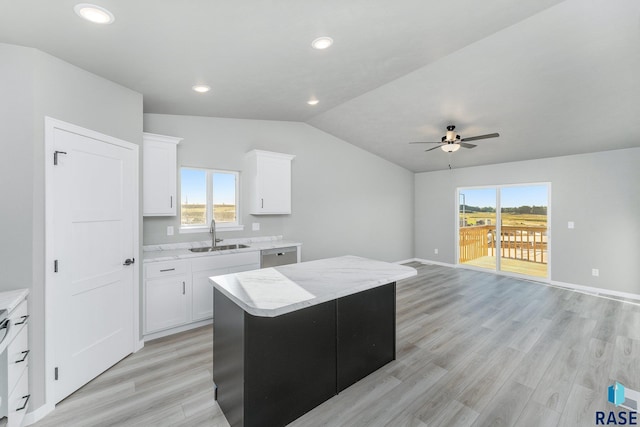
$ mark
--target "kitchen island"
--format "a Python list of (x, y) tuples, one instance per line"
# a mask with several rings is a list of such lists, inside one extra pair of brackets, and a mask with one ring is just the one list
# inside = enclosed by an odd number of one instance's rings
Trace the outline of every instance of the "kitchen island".
[(284, 426), (395, 358), (395, 282), (416, 275), (416, 270), (409, 267), (352, 256), (340, 257), (213, 277), (215, 314), (214, 325), (214, 358), (213, 375), (218, 403), (232, 426)]

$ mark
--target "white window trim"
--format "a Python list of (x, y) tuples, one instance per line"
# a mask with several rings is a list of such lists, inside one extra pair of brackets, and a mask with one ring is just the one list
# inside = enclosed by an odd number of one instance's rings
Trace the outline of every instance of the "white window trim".
[[(221, 232), (228, 231), (244, 231), (244, 225), (240, 223), (241, 216), (240, 197), (239, 191), (240, 189), (240, 171), (217, 169), (212, 169), (199, 167), (181, 166), (180, 170), (184, 169), (199, 170), (206, 172), (206, 212), (206, 224), (192, 225), (183, 225), (180, 213), (180, 225), (179, 234), (200, 233), (209, 233), (209, 225), (213, 218), (213, 211), (207, 208), (213, 204), (213, 173), (225, 173), (236, 175), (235, 184), (235, 189), (236, 223), (224, 223), (220, 222), (216, 223), (216, 230)], [(182, 194), (180, 194), (180, 204), (182, 199)], [(182, 182), (180, 186), (180, 191), (182, 191)]]

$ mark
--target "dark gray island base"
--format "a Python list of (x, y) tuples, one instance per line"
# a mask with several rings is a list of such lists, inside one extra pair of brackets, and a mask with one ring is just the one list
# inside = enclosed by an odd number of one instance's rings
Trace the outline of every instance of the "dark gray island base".
[(395, 303), (396, 281), (417, 275), (417, 271), (410, 267), (353, 256), (333, 258), (219, 276), (209, 278), (214, 287), (214, 323), (213, 376), (217, 401), (231, 426), (266, 427), (284, 426), (386, 364), (395, 359)]
[(214, 356), (213, 375), (218, 403), (231, 426), (260, 427), (284, 426), (386, 364), (395, 359), (395, 282), (390, 283), (272, 317), (252, 315), (216, 288), (214, 292)]

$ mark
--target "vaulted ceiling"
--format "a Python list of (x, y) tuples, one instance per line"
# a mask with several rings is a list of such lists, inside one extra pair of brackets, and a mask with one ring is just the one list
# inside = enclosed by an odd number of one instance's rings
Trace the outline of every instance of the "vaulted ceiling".
[[(394, 0), (326, 0), (319, 2), (292, 0), (228, 2), (205, 0), (95, 0), (116, 15), (114, 24), (100, 26), (81, 20), (72, 10), (77, 1), (0, 0), (0, 42), (33, 47), (144, 94), (144, 112), (274, 120), (303, 121), (413, 171), (462, 167), (640, 146), (640, 2), (633, 0), (483, 0)], [(501, 138), (478, 141), (475, 149), (462, 149), (450, 155), (439, 150), (423, 152), (432, 145), (408, 145), (409, 140), (439, 141), (448, 124), (454, 124), (462, 137), (499, 131)], [(333, 37), (335, 45), (323, 51), (311, 49), (311, 40), (325, 35)], [(209, 84), (213, 89), (204, 95), (191, 91), (192, 84)], [(314, 96), (320, 102), (314, 107), (305, 102)]]

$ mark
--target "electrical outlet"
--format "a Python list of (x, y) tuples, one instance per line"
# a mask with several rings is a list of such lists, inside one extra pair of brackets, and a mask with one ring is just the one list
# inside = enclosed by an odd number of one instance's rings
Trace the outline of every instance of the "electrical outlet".
[(260, 223), (252, 223), (252, 231), (259, 231), (260, 229)]
[(167, 226), (167, 236), (170, 236), (174, 235), (174, 227), (172, 226)]
[(435, 248), (434, 250), (434, 254), (438, 254), (439, 252), (438, 248)]
[(575, 227), (575, 225), (573, 221), (569, 221), (568, 224), (568, 229), (574, 229)]
[(597, 277), (599, 276), (599, 269), (594, 269), (596, 268), (592, 269), (592, 276)]

